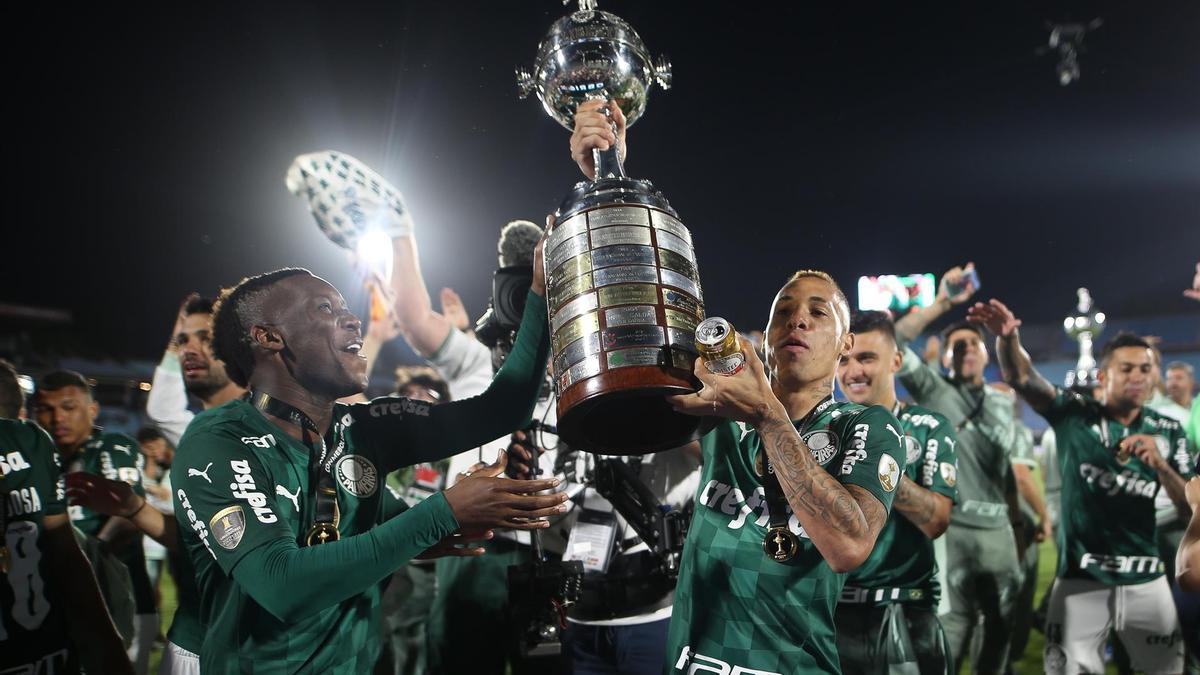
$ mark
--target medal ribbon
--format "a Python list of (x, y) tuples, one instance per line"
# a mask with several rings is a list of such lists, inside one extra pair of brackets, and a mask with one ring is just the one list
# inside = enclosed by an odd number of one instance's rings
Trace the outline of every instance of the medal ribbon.
[(326, 444), (315, 423), (302, 411), (288, 403), (261, 392), (250, 392), (250, 403), (261, 412), (289, 421), (302, 429), (304, 443), (309, 449), (309, 470), (310, 486), (316, 486), (313, 523), (303, 541), (311, 545), (337, 540), (340, 536), (337, 528), (340, 518), (336, 486), (331, 471), (332, 464), (344, 453), (344, 442), (340, 443), (334, 454), (329, 458)]

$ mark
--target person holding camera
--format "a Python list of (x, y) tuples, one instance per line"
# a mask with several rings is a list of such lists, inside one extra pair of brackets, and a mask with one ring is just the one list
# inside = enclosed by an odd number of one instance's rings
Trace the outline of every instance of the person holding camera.
[(935, 302), (900, 318), (895, 324), (897, 339), (905, 352), (898, 378), (916, 403), (943, 414), (954, 427), (958, 438), (958, 496), (946, 534), (946, 589), (950, 610), (940, 616), (950, 647), (954, 673), (958, 671), (967, 654), (980, 614), (983, 620), (980, 648), (973, 658), (973, 672), (1000, 673), (1005, 671), (1013, 628), (1014, 601), (1020, 585), (1021, 571), (1013, 527), (1019, 516), (1015, 509), (1015, 485), (1010, 464), (1017, 437), (1012, 401), (1003, 393), (985, 385), (985, 370), (989, 361), (981, 327), (961, 320), (941, 331), (943, 373), (907, 347), (927, 326), (974, 295), (978, 284), (973, 265), (952, 268), (942, 278)]

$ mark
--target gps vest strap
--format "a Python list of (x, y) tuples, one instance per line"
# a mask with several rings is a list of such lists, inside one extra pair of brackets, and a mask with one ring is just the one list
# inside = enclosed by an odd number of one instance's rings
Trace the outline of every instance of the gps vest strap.
[[(762, 479), (765, 496), (770, 514), (770, 525), (763, 542), (763, 548), (766, 555), (777, 562), (785, 562), (792, 559), (799, 550), (800, 540), (788, 527), (789, 517), (787, 510), (788, 503), (778, 479), (771, 461), (766, 452), (764, 443), (760, 449), (762, 454), (764, 470)], [(816, 414), (832, 399), (832, 395), (828, 395), (815, 405), (796, 426), (801, 439)]]
[(327, 446), (315, 423), (303, 412), (294, 406), (262, 392), (250, 392), (249, 397), (252, 405), (261, 412), (290, 422), (302, 428), (303, 442), (309, 449), (309, 485), (314, 486), (315, 506), (312, 524), (303, 540), (303, 544), (312, 545), (335, 541), (340, 537), (338, 526), (340, 519), (336, 487), (331, 471), (332, 465), (344, 450), (344, 445), (339, 446), (334, 455), (328, 457)]

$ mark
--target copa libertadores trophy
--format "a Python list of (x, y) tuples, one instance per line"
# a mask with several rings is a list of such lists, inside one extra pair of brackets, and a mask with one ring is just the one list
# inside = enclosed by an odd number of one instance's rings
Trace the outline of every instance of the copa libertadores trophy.
[[(544, 250), (559, 435), (575, 447), (605, 454), (638, 454), (679, 446), (711, 427), (711, 421), (675, 413), (662, 397), (667, 394), (690, 393), (698, 387), (692, 372), (695, 355), (694, 328), (704, 317), (703, 299), (691, 235), (667, 200), (649, 181), (626, 177), (616, 147), (594, 153), (597, 179), (578, 183), (559, 207)], [(645, 110), (648, 95), (655, 82), (665, 89), (670, 86), (670, 65), (662, 58), (653, 63), (641, 38), (624, 19), (597, 9), (594, 1), (581, 0), (579, 9), (555, 22), (540, 44), (532, 71), (516, 69), (521, 98), (535, 93), (546, 113), (570, 131), (577, 106), (590, 99), (617, 100), (631, 127)]]
[(1098, 382), (1097, 362), (1094, 357), (1094, 341), (1102, 333), (1106, 320), (1105, 314), (1095, 310), (1092, 297), (1086, 288), (1080, 288), (1077, 292), (1078, 300), (1075, 314), (1064, 319), (1064, 329), (1068, 336), (1077, 341), (1079, 345), (1079, 356), (1075, 370), (1068, 372), (1065, 381), (1065, 387), (1083, 386), (1094, 387)]

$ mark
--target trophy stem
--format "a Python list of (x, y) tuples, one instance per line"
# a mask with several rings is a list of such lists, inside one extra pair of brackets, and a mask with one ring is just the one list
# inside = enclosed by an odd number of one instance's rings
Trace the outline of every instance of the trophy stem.
[[(604, 178), (627, 178), (620, 155), (619, 140), (611, 145), (607, 150), (592, 149), (596, 180)], [(616, 125), (612, 118), (612, 112), (607, 103), (610, 99), (607, 91), (602, 89), (589, 97), (589, 100), (605, 100), (606, 104), (598, 110), (609, 120), (609, 125), (614, 137), (618, 137)]]

